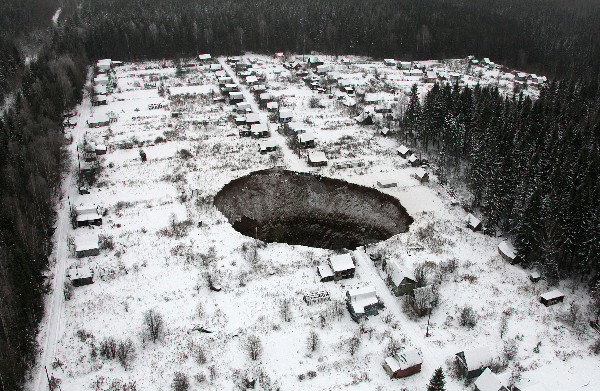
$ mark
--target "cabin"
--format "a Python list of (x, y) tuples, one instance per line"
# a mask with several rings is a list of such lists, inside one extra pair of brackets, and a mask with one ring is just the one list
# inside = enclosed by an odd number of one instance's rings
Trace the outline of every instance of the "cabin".
[(425, 75), (425, 82), (428, 83), (435, 83), (437, 80), (438, 76), (436, 72), (434, 71), (427, 71)]
[(547, 307), (558, 303), (562, 303), (564, 300), (564, 294), (558, 290), (553, 290), (540, 295), (540, 302), (546, 306)]
[(311, 151), (308, 155), (308, 159), (307, 159), (309, 166), (314, 167), (316, 167), (327, 166), (328, 162), (328, 160), (324, 152), (320, 151)]
[(223, 88), (222, 87), (223, 92), (231, 93), (232, 92), (239, 92), (239, 88), (237, 84), (233, 83), (226, 83)]
[(480, 220), (473, 215), (474, 214), (469, 213), (467, 216), (467, 227), (473, 231), (476, 232), (481, 230), (482, 228), (482, 224)]
[(408, 163), (413, 167), (416, 167), (420, 165), (420, 161), (417, 156), (413, 153), (407, 159)]
[(81, 175), (85, 175), (90, 174), (93, 172), (96, 167), (96, 162), (91, 162), (81, 161), (79, 164), (79, 171)]
[(407, 158), (412, 154), (412, 152), (409, 148), (404, 145), (401, 145), (397, 150), (398, 155), (402, 156), (401, 157), (406, 159)]
[(345, 86), (344, 88), (343, 86), (343, 91), (349, 95), (353, 95), (355, 94), (355, 90), (353, 86)]
[(411, 62), (401, 61), (397, 63), (397, 68), (400, 70), (410, 70), (412, 66), (412, 64)]
[(73, 208), (74, 224), (75, 228), (88, 226), (93, 225), (102, 225), (102, 217), (100, 214), (100, 208), (96, 205), (81, 205)]
[(417, 284), (416, 279), (413, 274), (407, 271), (402, 267), (395, 261), (393, 261), (388, 263), (387, 282), (395, 296), (401, 296), (409, 294), (415, 289)]
[(267, 124), (255, 123), (251, 125), (250, 130), (251, 134), (253, 138), (265, 138), (270, 136), (269, 130)]
[(273, 99), (272, 95), (268, 93), (261, 93), (259, 96), (259, 101), (261, 104), (265, 104)]
[(75, 253), (78, 258), (91, 256), (95, 256), (99, 255), (100, 251), (99, 246), (99, 235), (96, 233), (88, 233), (76, 235), (74, 241)]
[(203, 54), (199, 54), (198, 56), (198, 60), (202, 62), (206, 62), (210, 60), (211, 60), (211, 55), (207, 53)]
[(397, 187), (397, 180), (390, 178), (385, 178), (387, 179), (382, 179), (377, 181), (377, 183), (378, 187), (382, 188), (386, 188)]
[(222, 77), (218, 77), (218, 83), (221, 88), (225, 87), (225, 85), (229, 84), (233, 84), (233, 80), (231, 77), (225, 76), (220, 76)]
[(259, 152), (262, 154), (266, 154), (266, 153), (275, 151), (277, 148), (277, 144), (272, 140), (268, 140), (260, 143), (259, 148)]
[(487, 367), (480, 376), (474, 381), (475, 391), (509, 391), (502, 383), (497, 376)]
[(321, 265), (317, 267), (317, 272), (319, 276), (320, 282), (326, 282), (333, 281), (334, 279), (334, 275), (330, 265), (325, 264), (327, 265)]
[(418, 79), (423, 78), (423, 71), (420, 69), (412, 69), (408, 71), (406, 71), (404, 72), (406, 76), (420, 78)]
[(333, 273), (333, 279), (336, 281), (343, 279), (353, 278), (355, 273), (355, 267), (354, 262), (350, 254), (340, 254), (329, 257), (329, 265)]
[(417, 168), (415, 175), (416, 178), (420, 183), (429, 182), (429, 174), (425, 169), (421, 168)]
[(316, 292), (308, 293), (303, 296), (303, 300), (309, 305), (315, 304), (322, 303), (326, 301), (330, 301), (331, 299), (329, 292), (325, 291), (318, 291)]
[(314, 148), (315, 146), (315, 139), (313, 134), (311, 133), (303, 133), (297, 135), (297, 143), (299, 147), (303, 149), (310, 148)]
[(266, 104), (266, 108), (267, 110), (272, 112), (273, 111), (277, 111), (279, 107), (279, 106), (277, 102), (267, 102)]
[(259, 83), (258, 78), (256, 76), (252, 75), (248, 76), (247, 76), (245, 80), (248, 85), (255, 85)]
[(240, 116), (235, 117), (234, 121), (236, 125), (241, 126), (246, 124), (246, 116), (242, 115)]
[(111, 59), (101, 59), (97, 61), (96, 67), (98, 71), (99, 72), (104, 73), (109, 72), (113, 64)]
[(93, 83), (95, 85), (105, 85), (105, 86), (109, 84), (109, 77), (106, 75), (99, 75), (94, 78)]
[(388, 127), (384, 127), (379, 130), (380, 135), (385, 136), (389, 135), (391, 131), (390, 130)]
[(280, 109), (278, 113), (278, 121), (281, 123), (288, 123), (292, 121), (292, 111), (288, 109)]
[(311, 67), (316, 67), (320, 66), (324, 64), (324, 61), (319, 57), (309, 57), (308, 60), (308, 65)]
[(503, 259), (513, 265), (516, 261), (517, 255), (517, 253), (513, 246), (511, 242), (507, 240), (505, 240), (498, 245), (498, 251), (500, 255)]
[(108, 116), (104, 114), (98, 114), (94, 117), (92, 117), (87, 120), (88, 127), (91, 128), (95, 128), (100, 127), (107, 126), (110, 124), (110, 120)]
[(540, 281), (541, 280), (541, 276), (539, 272), (535, 271), (531, 271), (533, 272), (529, 273), (529, 279), (534, 283), (536, 283)]
[(330, 70), (329, 66), (325, 65), (320, 65), (316, 67), (316, 73), (320, 75), (325, 75), (327, 72), (331, 71)]
[(417, 348), (408, 348), (401, 353), (397, 353), (392, 356), (386, 358), (383, 364), (383, 367), (387, 374), (393, 379), (406, 377), (420, 372), (423, 360), (421, 353)]
[(396, 63), (395, 59), (384, 59), (384, 61), (383, 59), (384, 65), (389, 66), (395, 66), (396, 64)]
[(248, 102), (238, 102), (236, 105), (236, 109), (237, 113), (241, 114), (245, 114), (252, 111), (251, 104)]
[(360, 319), (378, 315), (378, 305), (379, 301), (376, 295), (375, 287), (366, 286), (368, 287), (352, 288), (346, 292), (346, 303), (352, 319), (358, 322)]
[(239, 102), (244, 101), (244, 96), (242, 92), (236, 91), (233, 91), (229, 92), (229, 97), (230, 103), (235, 103)]
[(488, 348), (484, 347), (481, 347), (470, 350), (464, 351), (457, 353), (455, 358), (460, 369), (464, 376), (471, 379), (480, 376), (486, 368), (490, 365), (494, 358), (494, 357)]
[(209, 68), (211, 72), (212, 71), (215, 72), (223, 70), (221, 64), (211, 64)]
[(72, 268), (68, 270), (67, 276), (73, 286), (76, 287), (92, 284), (93, 282), (93, 273), (90, 267), (77, 267), (76, 268)]
[(289, 135), (296, 135), (304, 133), (306, 133), (306, 129), (303, 126), (303, 124), (296, 122), (290, 122), (283, 125), (284, 127), (284, 131)]
[(93, 95), (105, 95), (108, 93), (108, 89), (106, 85), (96, 85), (94, 86), (93, 87)]
[(245, 120), (246, 124), (252, 126), (260, 123), (260, 117), (259, 113), (248, 113)]
[(366, 95), (365, 93), (364, 102), (366, 104), (375, 104), (379, 103), (380, 100), (376, 94), (372, 93), (367, 93)]

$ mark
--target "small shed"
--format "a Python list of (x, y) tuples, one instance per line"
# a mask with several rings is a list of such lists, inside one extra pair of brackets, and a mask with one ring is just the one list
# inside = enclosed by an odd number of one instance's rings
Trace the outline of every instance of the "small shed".
[(558, 290), (553, 290), (540, 295), (540, 302), (546, 306), (555, 305), (553, 304), (562, 303), (564, 300), (564, 294)]
[(496, 375), (487, 367), (480, 376), (475, 380), (474, 385), (476, 391), (509, 391), (502, 383)]
[(349, 289), (346, 293), (346, 299), (347, 307), (353, 320), (357, 321), (362, 318), (378, 315), (378, 297), (377, 299), (375, 288), (370, 286), (365, 287)]
[(110, 59), (100, 59), (99, 61), (98, 59), (96, 66), (98, 70), (102, 72), (106, 72), (110, 70), (113, 64), (112, 60)]
[(325, 65), (318, 65), (316, 69), (316, 73), (320, 75), (324, 75), (325, 74), (330, 70), (329, 66)]
[(95, 85), (108, 85), (109, 83), (109, 77), (105, 75), (99, 75), (94, 78), (93, 83)]
[(423, 71), (420, 69), (412, 69), (406, 72), (405, 73), (406, 76), (422, 78), (423, 76)]
[(321, 282), (326, 282), (333, 281), (334, 279), (334, 275), (332, 270), (330, 266), (326, 264), (325, 265), (321, 265), (317, 267), (317, 271)]
[(90, 256), (95, 256), (99, 255), (99, 235), (95, 233), (83, 233), (75, 236), (75, 253), (78, 258)]
[(420, 183), (429, 182), (429, 174), (425, 169), (421, 168), (417, 168), (415, 175), (416, 179), (419, 180)]
[(106, 85), (95, 85), (93, 88), (93, 95), (106, 95), (108, 91), (108, 89)]
[(102, 144), (98, 144), (97, 146), (96, 144), (95, 151), (96, 155), (102, 155), (106, 154), (107, 150), (107, 148), (106, 146)]
[(377, 181), (377, 183), (378, 187), (382, 188), (386, 188), (397, 187), (397, 180), (396, 180), (392, 178), (387, 178), (385, 179), (381, 179)]
[(246, 116), (242, 115), (243, 116), (239, 116), (235, 117), (234, 121), (236, 125), (240, 126), (241, 125), (245, 125), (246, 123)]
[(490, 365), (494, 358), (494, 357), (487, 347), (480, 347), (473, 349), (460, 352), (456, 354), (456, 359), (459, 366), (467, 378), (475, 378), (482, 374), (485, 369)]
[(315, 146), (315, 140), (314, 135), (310, 132), (305, 132), (307, 133), (298, 134), (297, 137), (298, 145), (299, 147), (304, 149), (309, 148), (314, 148)]
[(480, 220), (473, 215), (474, 214), (469, 213), (467, 216), (467, 227), (473, 231), (476, 232), (476, 231), (480, 231), (482, 227), (482, 224)]
[(348, 254), (342, 254), (331, 256), (329, 259), (329, 264), (333, 273), (334, 280), (339, 280), (344, 279), (353, 278), (355, 273), (355, 266), (351, 255), (347, 253)]
[(395, 59), (384, 59), (384, 61), (383, 59), (384, 65), (389, 66), (395, 66), (396, 64), (396, 63)]
[[(223, 91), (226, 92), (230, 93), (233, 92), (239, 92), (239, 88), (237, 84), (233, 83), (226, 83), (223, 88)], [(243, 98), (243, 95), (242, 96)]]
[(407, 159), (408, 162), (411, 166), (416, 167), (420, 165), (420, 162), (417, 156), (413, 153)]
[(76, 268), (72, 268), (68, 270), (68, 275), (67, 275), (73, 286), (77, 287), (85, 285), (93, 284), (93, 273), (90, 267), (76, 267)]
[(407, 147), (405, 145), (401, 145), (397, 150), (398, 155), (402, 156), (401, 157), (406, 159), (407, 157), (411, 155), (412, 151)]
[(416, 279), (413, 274), (409, 272), (399, 265), (396, 261), (388, 262), (387, 282), (395, 296), (402, 296), (411, 293), (416, 287)]
[(273, 99), (272, 94), (264, 92), (266, 93), (261, 93), (259, 96), (259, 100), (261, 103), (265, 103), (272, 100)]
[(308, 164), (312, 167), (314, 167), (327, 166), (328, 162), (328, 160), (324, 152), (320, 151), (311, 151), (308, 155)]
[(292, 115), (292, 111), (288, 109), (280, 109), (278, 113), (278, 119), (280, 123), (286, 123), (291, 122), (293, 117)]
[(539, 272), (535, 271), (531, 271), (533, 272), (529, 273), (529, 278), (532, 282), (536, 283), (540, 281), (541, 280), (541, 276)]
[(306, 133), (306, 129), (305, 129), (303, 124), (302, 123), (294, 122), (289, 122), (284, 125), (283, 124), (285, 131), (288, 135), (296, 135), (304, 133)]
[(308, 61), (308, 65), (312, 67), (316, 67), (324, 64), (324, 61), (319, 57), (309, 57)]
[(509, 240), (506, 240), (501, 242), (498, 246), (498, 251), (501, 256), (503, 259), (511, 264), (513, 264), (516, 262), (517, 254), (512, 244)]
[(383, 367), (387, 374), (392, 378), (401, 378), (406, 377), (421, 371), (421, 366), (423, 361), (421, 353), (418, 349), (414, 348), (405, 349), (400, 355), (398, 353), (386, 358), (384, 362)]

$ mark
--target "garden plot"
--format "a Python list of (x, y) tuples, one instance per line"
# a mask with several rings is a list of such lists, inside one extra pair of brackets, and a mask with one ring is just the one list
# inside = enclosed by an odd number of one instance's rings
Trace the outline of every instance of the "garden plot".
[[(561, 285), (568, 302), (547, 308), (539, 304), (537, 295), (548, 287), (531, 283), (525, 270), (502, 262), (497, 250), (499, 240), (465, 228), (466, 211), (451, 206), (433, 174), (429, 183), (421, 184), (414, 176), (416, 169), (394, 153), (399, 144), (392, 138), (381, 138), (375, 125), (362, 126), (353, 121), (356, 114), (328, 94), (318, 94), (283, 68), (280, 60), (253, 54), (245, 56), (266, 79), (267, 89), (293, 110), (293, 115), (314, 132), (319, 144), (332, 159), (364, 159), (365, 166), (341, 169), (292, 166), (374, 188), (383, 178), (397, 179), (397, 187), (381, 190), (399, 199), (414, 221), (409, 231), (368, 247), (366, 252), (396, 261), (409, 270), (421, 269), (430, 282), (439, 283), (439, 303), (430, 317), (429, 337), (424, 337), (429, 319), (416, 317), (387, 289), (383, 264), (371, 261), (362, 248), (353, 252), (357, 265), (355, 278), (325, 283), (318, 280), (316, 270), (334, 251), (276, 243), (264, 244), (239, 234), (212, 205), (212, 197), (228, 182), (251, 172), (287, 162), (302, 163), (284, 143), (283, 135), (271, 136), (280, 143), (280, 155), (259, 155), (257, 140), (238, 137), (230, 104), (212, 102), (217, 79), (206, 67), (190, 68), (182, 77), (171, 62), (130, 64), (116, 70), (120, 90), (106, 107), (93, 109), (95, 113), (112, 111), (120, 117), (109, 129), (91, 129), (89, 134), (105, 140), (110, 150), (101, 160), (102, 172), (89, 198), (108, 209), (103, 226), (94, 230), (101, 233), (101, 255), (77, 259), (69, 255), (69, 266), (90, 265), (94, 271), (94, 284), (76, 288), (64, 307), (54, 364), (48, 372), (62, 381), (62, 389), (110, 390), (116, 382), (133, 384), (139, 390), (170, 389), (177, 372), (186, 375), (193, 389), (234, 389), (255, 378), (258, 389), (390, 389), (423, 390), (436, 367), (444, 367), (448, 391), (465, 390), (464, 381), (453, 376), (450, 362), (456, 352), (485, 345), (499, 357), (510, 357), (499, 365), (499, 376), (505, 383), (515, 376), (538, 381), (551, 389), (580, 390), (586, 383), (597, 385), (600, 372), (598, 361), (588, 351), (593, 335), (580, 325), (582, 317), (569, 317), (570, 301), (585, 302), (588, 298), (567, 280)], [(398, 106), (414, 82), (423, 94), (430, 86), (402, 75), (402, 71), (368, 59), (351, 57), (352, 66), (330, 57), (331, 73), (345, 79), (361, 80), (384, 100)], [(344, 295), (349, 286), (374, 286), (385, 308), (363, 323), (354, 323), (344, 305)], [(422, 372), (405, 379), (390, 381), (381, 364), (395, 346), (421, 348), (424, 360)], [(302, 300), (303, 294), (325, 290), (332, 300), (309, 306)], [(424, 64), (441, 72), (458, 72), (467, 66), (450, 61)], [(159, 97), (157, 88), (141, 89), (152, 76), (171, 88), (171, 96)], [(483, 77), (468, 75), (466, 82), (494, 83), (502, 74), (491, 74)], [(461, 325), (465, 307), (471, 307), (474, 325)], [(163, 328), (154, 335), (146, 320), (161, 319)], [(168, 107), (148, 111), (147, 105), (164, 98)], [(327, 103), (323, 107), (310, 104), (314, 97)], [(148, 159), (142, 163), (138, 148), (143, 149)], [(190, 92), (173, 95), (173, 87)], [(182, 113), (177, 119), (169, 115), (176, 109)], [(119, 354), (111, 354), (111, 340)], [(311, 333), (318, 342), (311, 345)]]

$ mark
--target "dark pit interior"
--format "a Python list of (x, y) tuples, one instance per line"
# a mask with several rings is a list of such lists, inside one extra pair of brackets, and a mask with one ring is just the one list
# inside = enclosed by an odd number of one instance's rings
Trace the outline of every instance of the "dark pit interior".
[(354, 249), (359, 246), (384, 240), (398, 233), (406, 232), (413, 220), (397, 199), (374, 189), (349, 183), (341, 180), (277, 169), (271, 169), (254, 172), (229, 182), (215, 197), (214, 204), (227, 218), (236, 230), (245, 235), (268, 242), (276, 242), (330, 249)]

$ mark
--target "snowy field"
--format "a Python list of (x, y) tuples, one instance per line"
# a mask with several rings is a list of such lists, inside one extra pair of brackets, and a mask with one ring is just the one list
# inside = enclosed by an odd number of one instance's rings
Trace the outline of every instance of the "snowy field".
[[(249, 61), (279, 105), (292, 110), (293, 120), (315, 135), (317, 149), (324, 151), (330, 160), (326, 168), (308, 168), (304, 152), (293, 152), (277, 129), (275, 114), (259, 107), (247, 84), (239, 82), (242, 93), (269, 128), (279, 151), (260, 155), (258, 140), (239, 136), (232, 105), (212, 99), (220, 95), (217, 77), (207, 64), (189, 61), (193, 66), (177, 69), (171, 61), (125, 64), (113, 71), (117, 84), (106, 105), (92, 107), (88, 96), (78, 109), (71, 150), (76, 161), (76, 145), (85, 138), (107, 146), (108, 154), (99, 156), (100, 172), (88, 195), (78, 195), (73, 188), (65, 190), (74, 205), (96, 203), (106, 211), (102, 226), (73, 229), (68, 223), (64, 228), (68, 238), (93, 230), (103, 237), (99, 256), (78, 258), (68, 250), (64, 267), (89, 266), (94, 270), (94, 284), (73, 288), (71, 299), (60, 304), (59, 324), (45, 325), (40, 334), (42, 340), (56, 328), (56, 342), (48, 358), (48, 373), (60, 381), (62, 390), (116, 390), (118, 384), (135, 382), (136, 390), (170, 390), (176, 371), (188, 376), (191, 390), (218, 390), (241, 389), (245, 380), (256, 379), (256, 389), (310, 390), (424, 390), (435, 368), (443, 367), (449, 391), (474, 389), (452, 373), (454, 354), (486, 345), (500, 361), (498, 376), (506, 384), (520, 374), (519, 384), (538, 383), (548, 390), (600, 390), (600, 362), (588, 349), (597, 334), (569, 317), (572, 302), (587, 304), (587, 294), (572, 281), (563, 281), (558, 288), (566, 294), (565, 302), (547, 308), (538, 302), (539, 294), (551, 289), (543, 282), (531, 283), (528, 270), (504, 262), (496, 248), (502, 240), (469, 230), (465, 224), (467, 213), (454, 203), (432, 175), (428, 184), (414, 178), (417, 169), (395, 153), (400, 144), (393, 136), (383, 137), (378, 130), (388, 124), (361, 125), (354, 120), (368, 104), (351, 107), (337, 81), (342, 80), (371, 95), (398, 116), (408, 102), (407, 94), (416, 82), (422, 95), (432, 86), (394, 67), (356, 57), (339, 58), (322, 56), (330, 71), (320, 79), (327, 92), (313, 90), (278, 58), (248, 54), (242, 58)], [(315, 270), (335, 251), (276, 243), (262, 244), (237, 232), (212, 204), (212, 197), (228, 182), (253, 171), (278, 165), (295, 171), (309, 171), (374, 188), (379, 179), (395, 178), (399, 186), (381, 190), (399, 199), (414, 221), (409, 231), (368, 247), (351, 251), (357, 265), (354, 279), (322, 283)], [(424, 263), (429, 281), (439, 283), (439, 302), (429, 321), (429, 336), (425, 336), (429, 318), (408, 315), (401, 298), (394, 297), (384, 281), (385, 273), (372, 262), (368, 254), (380, 254), (410, 270)], [(466, 59), (421, 63), (441, 76), (459, 74), (461, 85), (492, 84), (508, 95), (514, 92), (514, 75), (497, 68), (469, 65)], [(352, 321), (343, 301), (348, 287), (372, 285), (385, 308), (362, 324)], [(424, 359), (421, 373), (392, 381), (381, 365), (392, 347), (418, 347)], [(124, 366), (115, 358), (106, 358), (100, 348), (111, 338), (130, 347)], [(148, 309), (162, 316), (165, 332), (153, 341), (143, 320)], [(327, 290), (332, 300), (309, 306), (302, 300), (304, 293)], [(472, 306), (477, 320), (473, 328), (459, 325), (459, 312), (464, 306)], [(109, 126), (87, 129), (86, 120), (106, 113), (115, 119)], [(364, 159), (364, 167), (336, 168), (333, 163), (349, 159)], [(237, 82), (241, 80), (222, 58), (209, 63), (223, 65), (225, 72)], [(263, 350), (252, 359), (247, 345), (256, 339)], [(318, 341), (314, 350), (307, 343), (310, 333), (316, 333)], [(538, 86), (525, 86), (524, 93), (537, 97)], [(208, 276), (222, 288), (219, 292), (209, 289)], [(447, 269), (450, 260), (456, 260), (456, 270)], [(142, 162), (139, 151), (143, 149), (148, 159)], [(501, 337), (502, 318), (507, 324)]]

